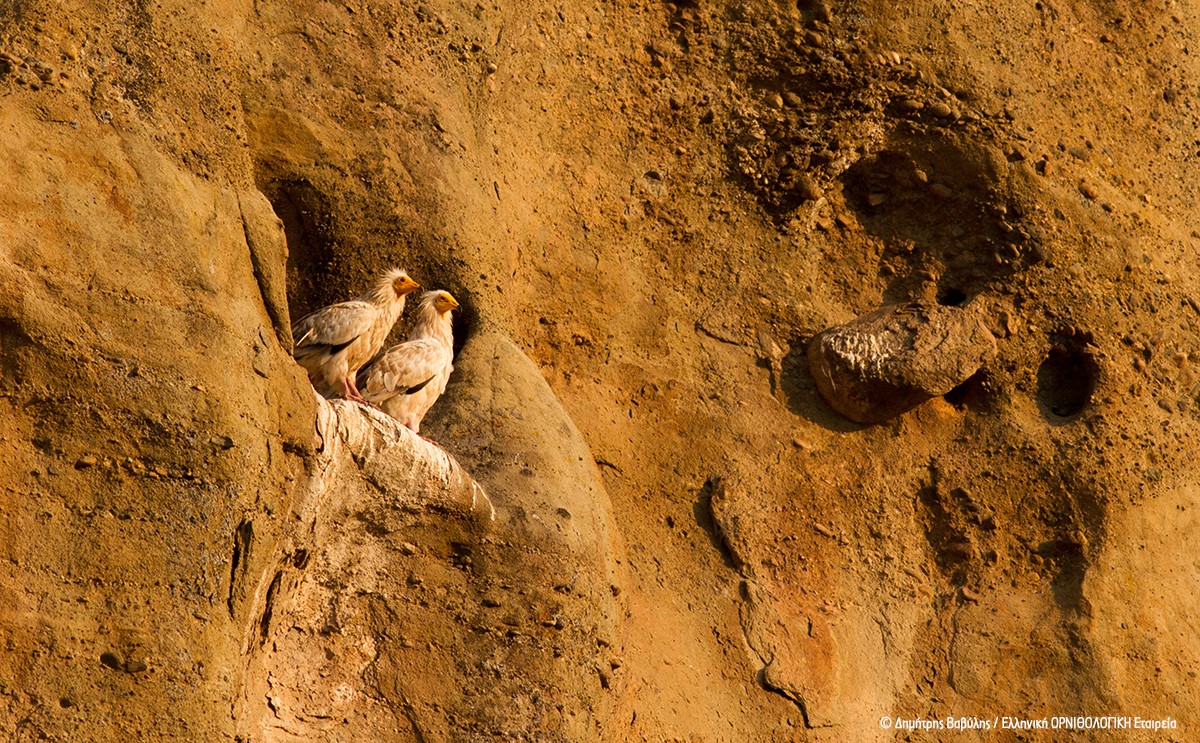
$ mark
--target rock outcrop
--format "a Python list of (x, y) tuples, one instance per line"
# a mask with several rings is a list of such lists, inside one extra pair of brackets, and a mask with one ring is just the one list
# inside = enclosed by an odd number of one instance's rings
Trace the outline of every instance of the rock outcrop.
[(446, 711), (464, 691), (452, 681), (470, 654), (465, 648), (472, 629), (463, 620), (477, 605), (468, 556), (487, 538), (496, 512), (483, 489), (445, 452), (383, 414), (352, 402), (317, 399), (316, 452), (297, 481), (273, 554), (262, 556), (254, 519), (239, 524), (229, 608), (245, 627), (239, 696), (234, 715), (240, 736), (265, 743), (298, 739), (379, 740), (404, 732), (420, 739), (446, 739), (452, 726)]
[(807, 353), (812, 375), (821, 394), (835, 410), (856, 422), (870, 424), (886, 421), (936, 396), (945, 394), (968, 379), (996, 354), (996, 340), (988, 328), (970, 310), (934, 305), (907, 304), (882, 308), (844, 324), (823, 331), (811, 341)]

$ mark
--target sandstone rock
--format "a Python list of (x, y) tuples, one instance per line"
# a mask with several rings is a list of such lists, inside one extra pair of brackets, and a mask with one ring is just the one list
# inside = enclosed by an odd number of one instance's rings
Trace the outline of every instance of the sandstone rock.
[[(1031, 26), (1024, 6), (856, 3), (843, 23), (817, 4), (729, 3), (728, 14), (678, 2), (655, 14), (631, 3), (530, 5), (513, 24), (494, 6), (422, 7), (420, 2), (324, 3), (298, 20), (294, 2), (194, 4), (183, 14), (123, 3), (0, 3), (8, 63), (0, 68), (0, 384), (0, 637), (0, 739), (218, 741), (337, 741), (892, 740), (880, 716), (976, 715), (989, 708), (1155, 710), (1196, 729), (1197, 661), (1190, 550), (1199, 498), (1178, 489), (1195, 480), (1194, 363), (1176, 370), (1172, 350), (1193, 352), (1197, 278), (1170, 266), (1188, 265), (1197, 208), (1186, 195), (1195, 122), (1151, 103), (1114, 111), (1113, 69), (1087, 55), (1089, 17)], [(784, 343), (849, 297), (878, 292), (880, 260), (894, 270), (893, 292), (921, 268), (1011, 296), (1020, 327), (990, 383), (996, 406), (858, 434), (766, 398), (764, 360), (746, 346), (761, 323)], [(394, 261), (469, 298), (461, 372), (474, 378), (442, 413), (464, 422), (431, 432), (495, 497), (497, 518), (486, 533), (447, 500), (393, 484), (409, 437), (353, 406), (330, 405), (364, 425), (362, 449), (323, 429), (337, 457), (313, 450), (317, 402), (287, 353), (285, 284), (293, 311), (352, 295), (352, 285)], [(1066, 321), (1095, 330), (1096, 414), (1056, 418), (1034, 376)], [(1123, 57), (1180, 73), (1150, 83), (1156, 97), (1195, 67), (1196, 28), (1146, 4), (1109, 26)], [(627, 651), (619, 673), (602, 567), (624, 556), (593, 518), (606, 500), (580, 442), (520, 351), (474, 344), (497, 327), (537, 363), (598, 455), (637, 580), (609, 585)], [(716, 511), (738, 565), (731, 569), (688, 515), (713, 468), (745, 478), (741, 494)], [(921, 497), (951, 469), (1003, 528)], [(612, 201), (648, 168), (670, 169), (670, 198), (613, 214)], [(814, 239), (788, 166), (830, 187), (826, 233)], [(716, 305), (748, 310), (710, 339), (685, 333)], [(671, 64), (689, 69), (676, 122), (661, 119)], [(938, 562), (946, 534), (969, 534), (977, 557), (963, 564)], [(746, 144), (757, 172), (727, 179), (726, 151)], [(898, 177), (876, 181), (859, 161), (894, 151)], [(907, 98), (947, 102), (946, 117), (882, 106)], [(1081, 547), (1031, 559), (1012, 536)], [(757, 219), (740, 192), (763, 180), (771, 220)], [(819, 50), (778, 43), (786, 25), (825, 37)], [(1117, 348), (1112, 338), (1169, 333), (1153, 352)], [(1137, 209), (1110, 219), (1098, 208), (1130, 188)], [(942, 131), (964, 104), (1000, 115)], [(758, 98), (778, 89), (805, 98), (775, 111)], [(1092, 137), (1081, 163), (1056, 140)], [(874, 192), (889, 195), (884, 214), (858, 208)], [(652, 38), (659, 69), (630, 53)], [(1036, 161), (1038, 170), (1005, 160), (1014, 144)], [(1089, 204), (1075, 187), (1086, 176), (1100, 194)], [(783, 388), (804, 358), (785, 354)], [(758, 308), (755, 293), (799, 298)], [(1015, 24), (1028, 29), (1028, 44), (1008, 44)], [(1063, 46), (1052, 70), (1037, 50)], [(936, 68), (963, 97), (939, 91)], [(798, 223), (780, 237), (771, 219)], [(44, 82), (35, 55), (56, 69)]]
[[(609, 498), (585, 440), (533, 363), (508, 337), (489, 333), (470, 338), (456, 359), (456, 371), (447, 392), (428, 418), (428, 434), (441, 441), (488, 491), (497, 507), (492, 539), (475, 551), (472, 571), (481, 584), (520, 586), (521, 600), (502, 602), (511, 615), (502, 620), (535, 635), (528, 643), (516, 645), (499, 638), (479, 642), (477, 658), (500, 658), (503, 670), (467, 680), (480, 694), (464, 702), (470, 717), (489, 720), (515, 738), (592, 740), (604, 726), (622, 677), (610, 676), (607, 686), (597, 685), (594, 667), (606, 667), (622, 650), (624, 602), (617, 599), (625, 582), (624, 549), (614, 525)], [(550, 720), (536, 721), (521, 713), (547, 688), (563, 690), (555, 701), (565, 707)], [(498, 708), (490, 700), (503, 698), (515, 702)]]
[(812, 340), (808, 352), (810, 368), (820, 393), (835, 410), (854, 421), (867, 424), (883, 422), (904, 412), (935, 396), (945, 394), (976, 372), (997, 351), (994, 337), (970, 310), (937, 305), (906, 304), (886, 307), (821, 333)]
[[(253, 576), (276, 539), (268, 510), (283, 520), (301, 453), (312, 446), (312, 392), (280, 342), (268, 331), (263, 349), (273, 371), (269, 380), (252, 372), (250, 351), (272, 319), (255, 284), (236, 191), (225, 181), (199, 177), (162, 152), (146, 129), (103, 127), (87, 116), (78, 130), (32, 117), (9, 99), (0, 109), (0, 124), (24, 135), (0, 141), (0, 234), (6, 235), (0, 270), (1, 421), (18, 435), (0, 444), (8, 488), (22, 498), (0, 497), (0, 632), (15, 648), (0, 660), (0, 678), (24, 697), (0, 702), (0, 738), (8, 739), (24, 717), (35, 719), (29, 734), (92, 742), (117, 735), (106, 720), (141, 720), (126, 735), (155, 740), (233, 739), (234, 721), (214, 709), (231, 709), (237, 695), (231, 669), (239, 667), (248, 613), (230, 616), (231, 574)], [(39, 718), (42, 699), (58, 699), (66, 693), (89, 714), (54, 722)], [(238, 524), (254, 519), (256, 550), (231, 569)], [(77, 460), (63, 453), (56, 468), (28, 439), (45, 437), (63, 452), (88, 452)], [(138, 693), (114, 692), (113, 664), (130, 674)], [(208, 439), (226, 435), (240, 446), (215, 450)], [(149, 701), (170, 715), (142, 717)], [(27, 218), (56, 203), (54, 218)], [(119, 470), (99, 466), (109, 460), (125, 463)], [(48, 474), (32, 483), (35, 469)]]

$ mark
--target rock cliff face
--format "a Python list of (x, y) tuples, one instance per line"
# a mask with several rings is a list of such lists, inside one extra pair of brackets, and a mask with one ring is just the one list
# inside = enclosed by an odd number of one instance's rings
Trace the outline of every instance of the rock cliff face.
[[(1198, 11), (1176, 2), (960, 4), (864, 1), (589, 4), (221, 0), (206, 4), (0, 0), (0, 739), (20, 741), (233, 740), (894, 740), (880, 717), (1123, 715), (1178, 719), (1166, 739), (1189, 740), (1197, 726), (1195, 508), (1200, 370), (1196, 150)], [(419, 440), (370, 410), (317, 399), (290, 355), (290, 318), (354, 294), (391, 264), (459, 298), (457, 373)], [(965, 308), (995, 340), (979, 370), (954, 389), (870, 426), (851, 422), (826, 404), (808, 367), (809, 341), (830, 327), (905, 302)]]

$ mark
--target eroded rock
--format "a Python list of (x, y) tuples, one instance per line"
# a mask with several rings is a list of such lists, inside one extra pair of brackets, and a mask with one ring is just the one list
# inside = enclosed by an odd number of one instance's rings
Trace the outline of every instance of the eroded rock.
[[(459, 659), (472, 655), (469, 626), (477, 626), (469, 611), (483, 590), (465, 560), (486, 536), (496, 512), (482, 489), (448, 453), (378, 411), (344, 400), (328, 401), (316, 396), (318, 449), (294, 493), (286, 531), (271, 559), (255, 558), (254, 538), (245, 538), (240, 560), (250, 563), (245, 589), (235, 580), (229, 605), (245, 628), (246, 665), (237, 715), (241, 735), (263, 742), (320, 738), (332, 718), (341, 721), (341, 739), (384, 739), (400, 731), (446, 739), (452, 726), (437, 709), (437, 701), (454, 698), (462, 687), (454, 680)], [(424, 548), (419, 555), (412, 541), (418, 540)], [(416, 667), (426, 682), (411, 675)], [(253, 601), (232, 600), (244, 594)]]
[(928, 399), (948, 392), (971, 376), (996, 353), (996, 339), (971, 310), (939, 305), (905, 304), (885, 307), (844, 324), (830, 328), (815, 337), (807, 350), (810, 368), (821, 396), (838, 412), (854, 421), (865, 424), (880, 423), (908, 411)]
[[(480, 621), (497, 633), (480, 638), (476, 657), (493, 659), (493, 670), (458, 680), (475, 686), (481, 694), (465, 703), (470, 716), (504, 732), (506, 739), (598, 740), (608, 725), (624, 675), (607, 670), (619, 666), (623, 643), (623, 602), (619, 597), (626, 583), (623, 546), (613, 524), (610, 501), (586, 441), (533, 362), (509, 338), (495, 333), (472, 337), (455, 361), (456, 371), (445, 396), (431, 412), (429, 431), (487, 488), (496, 505), (495, 537), (473, 555), (473, 571), (480, 584), (500, 587), (488, 597), (504, 608), (484, 608)], [(527, 640), (519, 643), (501, 640), (513, 632)], [(509, 701), (495, 706), (495, 698)]]

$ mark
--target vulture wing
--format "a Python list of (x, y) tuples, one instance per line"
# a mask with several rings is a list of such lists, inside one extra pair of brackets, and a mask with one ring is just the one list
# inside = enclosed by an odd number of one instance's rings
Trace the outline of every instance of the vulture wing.
[(429, 338), (409, 341), (391, 348), (373, 364), (360, 372), (358, 383), (365, 398), (372, 403), (379, 404), (394, 397), (415, 394), (432, 381), (452, 363), (452, 351), (439, 341)]
[(322, 308), (302, 318), (293, 325), (292, 331), (295, 342), (294, 356), (298, 359), (321, 353), (335, 354), (347, 346), (371, 327), (378, 315), (378, 309), (367, 301), (349, 301)]

